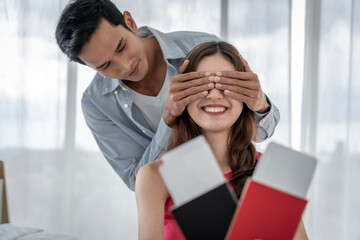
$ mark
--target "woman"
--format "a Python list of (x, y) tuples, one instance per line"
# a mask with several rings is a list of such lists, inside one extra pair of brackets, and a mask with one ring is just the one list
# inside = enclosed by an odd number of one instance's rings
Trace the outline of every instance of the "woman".
[[(237, 196), (241, 195), (246, 179), (251, 176), (256, 164), (256, 151), (252, 143), (256, 129), (253, 114), (242, 102), (227, 97), (221, 89), (221, 85), (217, 85), (203, 98), (189, 104), (181, 116), (177, 118), (173, 131), (171, 141), (168, 148), (170, 150), (200, 135), (204, 135), (214, 154), (224, 175), (231, 183)], [(162, 160), (157, 160), (144, 166), (137, 174), (135, 190), (138, 210), (139, 232), (139, 239), (185, 239), (172, 216), (169, 210), (173, 204), (165, 185), (158, 170)], [(243, 64), (238, 52), (232, 45), (224, 42), (208, 42), (198, 46), (188, 54), (187, 60), (189, 60), (186, 72), (201, 71), (209, 72), (213, 75), (223, 71), (242, 71), (249, 66)], [(302, 223), (300, 223), (295, 239), (307, 239), (306, 233)]]

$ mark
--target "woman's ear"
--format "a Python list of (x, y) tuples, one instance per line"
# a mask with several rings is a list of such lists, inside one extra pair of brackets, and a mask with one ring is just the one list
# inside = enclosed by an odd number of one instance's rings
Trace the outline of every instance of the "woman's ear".
[(123, 13), (124, 19), (124, 21), (128, 28), (135, 34), (138, 32), (138, 28), (134, 20), (131, 15), (128, 11), (124, 11)]

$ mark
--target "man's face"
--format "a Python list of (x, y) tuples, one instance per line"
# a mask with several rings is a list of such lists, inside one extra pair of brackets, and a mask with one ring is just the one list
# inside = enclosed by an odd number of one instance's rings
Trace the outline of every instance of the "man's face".
[(143, 42), (142, 39), (136, 36), (137, 28), (133, 21), (134, 25), (128, 25), (131, 31), (128, 30), (121, 25), (115, 26), (110, 23), (106, 20), (102, 19), (99, 24), (99, 25), (88, 41), (83, 47), (78, 57), (89, 66), (103, 75), (112, 78), (133, 81), (139, 81), (145, 78), (148, 71), (148, 63)]

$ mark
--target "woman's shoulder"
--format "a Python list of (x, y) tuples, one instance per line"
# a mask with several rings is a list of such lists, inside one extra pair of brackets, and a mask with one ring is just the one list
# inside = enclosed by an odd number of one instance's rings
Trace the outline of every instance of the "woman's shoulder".
[(152, 162), (148, 163), (142, 167), (140, 169), (136, 177), (136, 178), (141, 177), (144, 175), (159, 175), (160, 177), (159, 168), (162, 162), (161, 159), (158, 159)]
[(159, 169), (159, 168), (161, 164), (162, 163), (160, 159), (158, 159), (143, 166), (139, 171), (136, 177), (135, 188), (135, 192), (139, 192), (140, 191), (144, 193), (148, 192), (152, 192), (157, 191), (160, 195), (161, 193), (167, 195), (167, 190), (164, 182), (160, 174)]

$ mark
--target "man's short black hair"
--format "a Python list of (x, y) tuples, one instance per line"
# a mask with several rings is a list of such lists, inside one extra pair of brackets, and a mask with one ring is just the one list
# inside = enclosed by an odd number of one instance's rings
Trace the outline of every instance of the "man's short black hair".
[(128, 29), (124, 21), (123, 15), (115, 5), (109, 0), (74, 0), (67, 5), (63, 11), (56, 28), (55, 36), (58, 44), (62, 52), (66, 54), (71, 61), (74, 61), (86, 65), (78, 56), (82, 48), (89, 40), (91, 36), (95, 31), (98, 26), (101, 19), (104, 18), (110, 23), (115, 26), (121, 25)]

